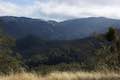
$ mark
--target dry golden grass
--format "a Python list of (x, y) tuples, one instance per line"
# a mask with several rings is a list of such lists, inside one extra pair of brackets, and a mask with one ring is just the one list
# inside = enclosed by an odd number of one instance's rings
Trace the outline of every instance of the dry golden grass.
[(23, 72), (21, 73), (13, 74), (6, 76), (0, 76), (0, 80), (120, 80), (120, 75), (116, 73), (110, 72), (106, 73), (108, 72), (105, 73), (99, 72), (55, 72), (48, 74), (44, 76), (35, 74), (36, 73), (27, 73)]

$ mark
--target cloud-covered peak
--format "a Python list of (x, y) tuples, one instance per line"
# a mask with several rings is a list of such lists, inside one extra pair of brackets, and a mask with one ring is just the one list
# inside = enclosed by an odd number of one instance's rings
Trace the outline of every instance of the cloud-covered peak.
[(0, 0), (0, 16), (21, 16), (37, 18), (50, 19), (58, 20), (62, 20), (74, 18), (87, 17), (93, 17), (100, 16), (114, 18), (120, 18), (120, 13), (119, 8), (120, 0)]

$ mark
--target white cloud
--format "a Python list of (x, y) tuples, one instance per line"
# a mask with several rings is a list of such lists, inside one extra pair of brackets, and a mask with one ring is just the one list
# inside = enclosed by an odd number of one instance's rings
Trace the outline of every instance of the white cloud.
[(32, 16), (35, 11), (35, 9), (38, 7), (34, 5), (33, 6), (29, 5), (25, 6), (26, 5), (22, 6), (24, 5), (21, 6), (16, 4), (10, 3), (12, 2), (7, 2), (1, 1), (0, 4), (0, 16), (28, 16), (28, 17)]
[[(75, 5), (75, 0), (71, 0), (71, 3), (70, 0), (66, 0), (66, 2), (62, 2), (60, 4), (58, 0), (58, 2), (56, 1), (50, 0), (52, 1), (50, 1), (47, 3), (39, 3), (42, 12), (48, 15), (58, 15), (59, 18), (59, 15), (68, 16), (74, 18), (72, 17), (76, 18), (81, 17), (98, 16), (101, 16), (115, 18), (120, 18), (120, 14), (119, 7), (120, 7), (118, 4), (117, 6), (118, 2), (118, 0), (116, 0), (117, 2), (114, 2), (114, 4), (116, 4), (117, 5), (108, 5), (110, 4), (113, 2), (108, 1), (110, 2), (108, 4), (106, 3), (107, 5), (102, 5), (104, 4), (100, 5), (97, 5), (100, 1), (97, 2), (96, 0), (91, 0), (85, 1), (87, 0), (82, 1), (84, 0), (76, 0), (76, 4)], [(101, 3), (105, 3), (105, 1), (102, 0)], [(92, 2), (94, 1), (94, 2), (96, 1), (96, 4), (93, 3)], [(90, 1), (91, 1), (92, 1), (91, 3)], [(68, 4), (67, 2), (68, 1)], [(119, 2), (120, 4), (120, 1)]]
[(119, 7), (120, 0), (35, 0), (33, 4), (27, 5), (17, 5), (17, 4), (2, 0), (0, 0), (0, 15), (3, 16), (7, 15), (16, 16), (20, 16), (33, 17), (37, 18), (52, 19), (62, 20), (65, 19), (74, 18), (96, 16), (100, 16), (114, 18), (119, 18), (120, 20), (120, 11), (119, 9), (120, 5)]

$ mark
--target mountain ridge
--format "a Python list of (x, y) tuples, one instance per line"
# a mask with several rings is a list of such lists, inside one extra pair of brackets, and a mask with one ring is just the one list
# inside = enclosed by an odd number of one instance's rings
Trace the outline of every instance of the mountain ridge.
[(7, 33), (7, 34), (11, 36), (20, 39), (18, 38), (22, 38), (26, 36), (33, 35), (34, 35), (47, 40), (65, 40), (78, 39), (87, 37), (93, 35), (94, 31), (95, 32), (99, 34), (100, 33), (104, 33), (107, 29), (108, 28), (111, 26), (115, 27), (116, 28), (120, 28), (120, 20), (116, 19), (107, 18), (103, 17), (92, 17), (84, 18), (80, 18), (69, 20), (64, 21), (60, 22), (55, 21), (51, 20), (45, 21), (47, 20), (37, 19), (29, 18), (25, 17), (21, 17), (7, 16), (2, 16), (1, 18), (0, 16), (0, 21), (2, 21), (4, 28), (4, 29)]

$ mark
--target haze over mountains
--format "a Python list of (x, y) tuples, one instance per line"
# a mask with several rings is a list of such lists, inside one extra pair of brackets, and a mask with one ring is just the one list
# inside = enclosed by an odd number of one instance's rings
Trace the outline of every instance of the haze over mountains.
[(4, 16), (2, 17), (0, 17), (0, 19), (2, 22), (3, 27), (5, 32), (7, 32), (7, 34), (18, 39), (21, 38), (23, 38), (27, 36), (32, 35), (36, 36), (42, 39), (53, 40), (65, 40), (78, 39), (87, 37), (93, 35), (94, 32), (98, 33), (102, 33), (106, 31), (108, 27), (113, 27), (120, 28), (120, 20), (112, 19), (101, 17), (96, 17), (82, 18), (70, 20), (67, 20), (62, 22), (50, 21), (46, 21), (38, 19), (27, 18), (23, 17)]

